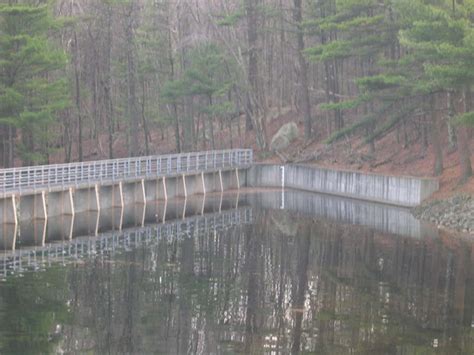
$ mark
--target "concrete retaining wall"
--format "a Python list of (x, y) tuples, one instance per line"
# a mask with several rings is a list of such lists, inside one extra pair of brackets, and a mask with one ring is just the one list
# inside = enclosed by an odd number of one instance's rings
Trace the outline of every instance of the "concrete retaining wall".
[(379, 232), (416, 238), (433, 237), (439, 235), (436, 227), (422, 222), (416, 219), (411, 213), (409, 209), (391, 205), (374, 203), (365, 201), (321, 194), (313, 193), (309, 193), (299, 190), (286, 190), (281, 193), (266, 193), (250, 194), (246, 195), (246, 200), (250, 205), (273, 209), (283, 209), (295, 212), (316, 218), (319, 218), (345, 224), (365, 226)]
[(281, 166), (271, 165), (256, 165), (249, 169), (247, 180), (247, 186), (256, 187), (281, 187), (283, 183), (285, 187), (309, 191), (329, 194), (408, 207), (416, 206), (439, 189), (439, 182), (435, 179), (429, 179), (395, 176), (388, 176), (349, 171), (323, 169), (321, 168), (297, 165), (286, 165), (283, 170)]

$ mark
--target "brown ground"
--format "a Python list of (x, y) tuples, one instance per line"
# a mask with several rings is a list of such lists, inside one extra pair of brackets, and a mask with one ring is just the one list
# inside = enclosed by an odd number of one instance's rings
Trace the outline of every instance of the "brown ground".
[[(431, 144), (425, 151), (420, 143), (414, 143), (404, 149), (401, 143), (397, 143), (396, 133), (392, 132), (376, 142), (376, 152), (374, 157), (369, 157), (367, 146), (363, 143), (361, 138), (354, 137), (335, 143), (329, 147), (315, 141), (307, 143), (301, 138), (294, 142), (283, 154), (266, 156), (256, 152), (262, 162), (281, 163), (285, 158), (289, 161), (303, 163), (318, 166), (378, 173), (393, 175), (405, 175), (421, 177), (434, 177), (433, 173), (434, 155)], [(469, 179), (466, 183), (460, 185), (460, 170), (458, 150), (444, 153), (444, 173), (439, 177), (440, 183), (440, 190), (432, 198), (446, 198), (458, 193), (465, 193), (474, 194), (474, 178)], [(296, 117), (290, 114), (278, 118), (269, 125), (268, 136), (272, 137), (283, 124)], [(303, 137), (303, 123), (298, 123), (300, 130), (300, 136)], [(471, 151), (474, 152), (474, 140), (471, 144)], [(474, 168), (474, 153), (471, 161)]]

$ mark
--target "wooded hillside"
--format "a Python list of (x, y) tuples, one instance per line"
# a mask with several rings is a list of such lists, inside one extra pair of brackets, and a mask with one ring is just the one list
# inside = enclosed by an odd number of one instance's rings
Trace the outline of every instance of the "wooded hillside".
[(396, 146), (407, 148), (415, 143), (434, 152), (433, 175), (440, 175), (445, 167), (446, 154), (456, 152), (460, 163), (461, 179), (466, 182), (472, 175), (470, 146), (473, 140), (474, 114), (472, 92), (474, 81), (474, 0), (55, 0), (1, 0), (0, 9), (0, 163), (3, 167), (163, 153), (171, 149), (178, 152), (196, 150), (228, 148), (242, 145), (246, 136), (252, 136), (259, 151), (269, 151), (271, 136), (267, 128), (274, 118), (290, 112), (296, 113), (293, 120), (301, 122), (304, 140), (329, 145), (356, 137), (367, 147), (367, 156), (377, 156), (380, 141), (389, 134), (396, 135)]

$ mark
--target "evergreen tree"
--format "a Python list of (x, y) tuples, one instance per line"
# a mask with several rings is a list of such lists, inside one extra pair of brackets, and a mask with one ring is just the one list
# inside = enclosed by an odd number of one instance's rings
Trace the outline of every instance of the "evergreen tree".
[[(474, 1), (470, 0), (462, 2), (444, 0), (418, 1), (411, 1), (403, 0), (397, 4), (401, 15), (407, 22), (405, 29), (400, 33), (401, 43), (414, 52), (412, 56), (422, 67), (422, 75), (414, 87), (431, 93), (442, 91), (450, 94), (445, 111), (454, 111), (461, 123), (469, 123), (472, 116), (471, 88), (474, 83), (474, 32), (472, 20)], [(472, 175), (471, 156), (469, 149), (469, 135), (465, 128), (461, 127), (458, 131), (460, 163), (462, 180), (466, 180)], [(455, 104), (462, 101), (461, 105)], [(434, 106), (431, 111), (436, 111)]]
[(163, 89), (163, 95), (165, 99), (175, 101), (186, 96), (201, 98), (204, 103), (200, 105), (200, 111), (207, 115), (212, 148), (215, 149), (214, 128), (214, 118), (217, 116), (227, 116), (231, 114), (233, 110), (233, 105), (228, 99), (228, 94), (236, 81), (234, 68), (232, 64), (225, 56), (222, 50), (216, 45), (211, 43), (202, 45), (194, 49), (190, 54), (191, 64), (184, 73), (182, 78), (178, 80), (168, 82)]
[(67, 94), (67, 84), (57, 71), (65, 67), (66, 59), (64, 53), (56, 49), (48, 39), (50, 32), (57, 24), (52, 19), (48, 5), (36, 5), (24, 4), (0, 4), (0, 120), (2, 137), (4, 141), (3, 160), (3, 166), (12, 166), (14, 162), (14, 148), (17, 144), (21, 159), (27, 164), (45, 162), (51, 150), (52, 138), (55, 132), (55, 113), (68, 105)]

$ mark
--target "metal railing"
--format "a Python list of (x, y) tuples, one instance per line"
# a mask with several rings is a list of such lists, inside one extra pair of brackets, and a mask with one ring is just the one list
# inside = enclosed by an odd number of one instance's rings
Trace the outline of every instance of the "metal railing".
[(21, 274), (28, 271), (43, 271), (54, 263), (66, 264), (84, 258), (102, 255), (112, 255), (118, 252), (130, 250), (142, 246), (150, 247), (157, 244), (162, 240), (166, 240), (170, 243), (176, 240), (181, 240), (185, 238), (196, 238), (201, 237), (208, 233), (213, 235), (218, 232), (224, 235), (226, 230), (233, 227), (251, 224), (253, 220), (253, 210), (249, 207), (245, 207), (202, 216), (194, 216), (161, 224), (139, 228), (134, 228), (122, 231), (107, 232), (94, 237), (85, 237), (75, 238), (70, 241), (59, 243), (54, 243), (32, 249), (21, 249), (0, 255), (0, 277), (6, 277), (12, 274)]
[(4, 169), (0, 169), (0, 194), (3, 194), (43, 189), (60, 188), (65, 188), (89, 184), (151, 178), (203, 172), (221, 169), (246, 168), (253, 163), (253, 151), (249, 149), (236, 149), (232, 150), (213, 151), (156, 156), (140, 157), (65, 164), (49, 165)]

